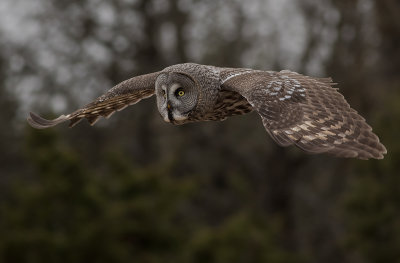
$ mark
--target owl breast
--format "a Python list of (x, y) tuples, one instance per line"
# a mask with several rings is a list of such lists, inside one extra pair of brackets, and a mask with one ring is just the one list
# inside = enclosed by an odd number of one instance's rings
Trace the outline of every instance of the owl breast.
[(253, 108), (243, 96), (236, 92), (224, 90), (221, 90), (218, 95), (218, 97), (215, 103), (213, 110), (202, 115), (195, 116), (199, 119), (193, 120), (194, 121), (220, 121), (224, 120), (228, 117), (234, 116), (241, 115), (251, 112)]

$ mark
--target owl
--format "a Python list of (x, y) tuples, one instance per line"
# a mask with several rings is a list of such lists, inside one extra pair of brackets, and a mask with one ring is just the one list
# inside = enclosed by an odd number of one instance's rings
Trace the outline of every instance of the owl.
[(280, 72), (256, 70), (244, 68), (227, 68), (189, 63), (170, 66), (158, 72), (137, 76), (122, 82), (92, 102), (70, 114), (63, 115), (53, 120), (47, 120), (31, 112), (27, 120), (32, 127), (40, 129), (51, 127), (69, 120), (71, 128), (85, 117), (92, 126), (101, 117), (109, 118), (112, 114), (155, 94), (159, 112), (164, 121), (176, 125), (200, 121), (220, 121), (232, 116), (245, 114), (254, 110), (260, 115), (263, 125), (268, 133), (277, 144), (284, 146), (294, 145), (306, 152), (315, 154), (320, 153), (327, 153), (339, 157), (347, 157), (363, 159), (375, 158), (382, 159), (387, 150), (366, 122), (346, 101), (334, 86), (335, 85), (330, 78), (314, 78), (286, 70)]

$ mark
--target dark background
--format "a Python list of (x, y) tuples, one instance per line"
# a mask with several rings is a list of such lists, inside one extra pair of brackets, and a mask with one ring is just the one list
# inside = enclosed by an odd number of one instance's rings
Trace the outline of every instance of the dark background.
[[(396, 0), (304, 0), (300, 1), (144, 0), (56, 0), (1, 0), (0, 8), (0, 262), (307, 262), (400, 262), (400, 73), (400, 2)], [(52, 117), (70, 112), (92, 100), (120, 81), (136, 75), (160, 70), (169, 65), (188, 61), (206, 64), (274, 70), (288, 69), (318, 77), (332, 77), (351, 105), (365, 117), (389, 151), (384, 160), (339, 159), (323, 155), (307, 155), (294, 147), (280, 148), (268, 137), (257, 113), (231, 118), (223, 122), (209, 122), (175, 126), (163, 122), (157, 111), (154, 98), (148, 99), (90, 127), (85, 121), (71, 130), (66, 125), (46, 130), (34, 130), (24, 121), (30, 110)]]

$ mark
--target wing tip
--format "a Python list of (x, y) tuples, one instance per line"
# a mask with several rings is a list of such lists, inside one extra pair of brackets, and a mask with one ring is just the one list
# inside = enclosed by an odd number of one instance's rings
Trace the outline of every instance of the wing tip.
[(62, 115), (59, 117), (53, 120), (51, 120), (45, 119), (38, 115), (32, 112), (30, 112), (29, 116), (27, 119), (27, 121), (31, 127), (38, 129), (43, 129), (47, 128), (52, 127), (67, 120), (68, 120), (68, 116)]
[(371, 147), (368, 145), (363, 145), (361, 146), (366, 146), (370, 147), (366, 149), (365, 148), (361, 149), (362, 148), (356, 150), (357, 155), (353, 157), (362, 160), (368, 160), (373, 159), (380, 160), (384, 159), (385, 155), (387, 154), (387, 150), (385, 146), (378, 141), (378, 146), (372, 147)]
[(380, 144), (383, 146), (383, 150), (382, 151), (378, 151), (380, 152), (376, 155), (371, 158), (377, 159), (379, 160), (384, 159), (385, 155), (387, 154), (387, 150), (383, 144)]

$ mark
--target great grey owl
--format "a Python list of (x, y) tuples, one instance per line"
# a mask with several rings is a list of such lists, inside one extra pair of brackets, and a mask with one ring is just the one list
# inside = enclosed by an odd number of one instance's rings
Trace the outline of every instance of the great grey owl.
[(182, 124), (195, 121), (224, 120), (228, 117), (248, 113), (254, 110), (260, 115), (265, 129), (276, 142), (282, 146), (294, 145), (309, 153), (329, 153), (339, 157), (353, 157), (361, 159), (367, 159), (371, 158), (382, 159), (387, 152), (385, 146), (379, 142), (379, 138), (373, 133), (372, 129), (356, 111), (352, 109), (341, 94), (334, 87), (330, 78), (315, 78), (306, 76), (286, 70), (278, 72), (257, 70), (241, 68), (225, 68), (188, 63), (170, 66), (161, 71), (131, 78), (115, 86), (106, 93), (84, 107), (70, 114), (61, 116), (53, 120), (46, 120), (31, 112), (27, 120), (32, 127), (40, 129), (54, 126), (70, 119), (70, 127), (75, 125), (85, 117), (92, 126), (102, 116), (108, 118), (115, 112), (146, 98), (156, 95), (158, 109), (163, 119), (173, 124)]

